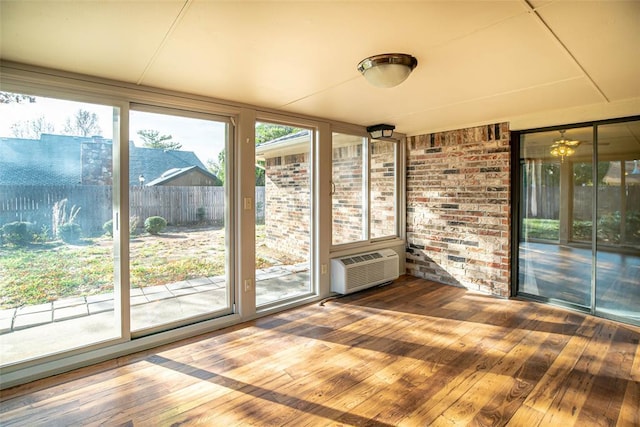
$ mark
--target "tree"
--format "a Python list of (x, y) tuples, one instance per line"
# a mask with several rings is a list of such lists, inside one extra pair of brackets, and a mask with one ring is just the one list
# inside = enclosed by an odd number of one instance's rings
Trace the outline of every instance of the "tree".
[(11, 131), (15, 138), (36, 139), (40, 139), (42, 133), (54, 133), (55, 129), (54, 125), (46, 120), (44, 116), (41, 116), (36, 119), (21, 121), (15, 123), (11, 125)]
[(8, 92), (4, 92), (0, 91), (0, 104), (21, 103), (27, 101), (30, 103), (36, 103), (36, 98), (32, 96)]
[[(255, 141), (256, 145), (276, 139), (280, 137), (301, 131), (302, 129), (289, 126), (265, 123), (257, 123), (255, 129), (256, 138)], [(225, 159), (226, 157), (224, 149), (219, 153), (217, 161), (210, 159), (207, 162), (207, 167), (209, 171), (215, 175), (224, 183), (225, 181)], [(255, 186), (265, 186), (265, 171), (264, 164), (256, 164), (255, 171)]]
[(70, 135), (87, 137), (88, 136), (101, 135), (102, 131), (98, 123), (99, 120), (97, 114), (83, 109), (79, 109), (73, 118), (67, 118), (64, 130), (64, 134)]
[(182, 144), (176, 141), (171, 140), (173, 139), (172, 135), (160, 135), (159, 131), (155, 130), (145, 129), (147, 130), (141, 130), (137, 132), (140, 137), (143, 141), (143, 146), (149, 148), (161, 149), (166, 150), (178, 150), (182, 148)]
[(287, 135), (301, 131), (303, 129), (287, 126), (274, 124), (262, 123), (258, 123), (255, 128), (256, 140), (255, 139), (256, 145)]
[[(574, 185), (579, 186), (593, 186), (593, 168), (591, 162), (581, 162), (579, 163), (574, 163), (573, 170), (574, 181)], [(603, 180), (609, 168), (610, 162), (599, 162), (597, 167), (598, 171), (598, 185), (603, 185), (604, 181)]]
[(225, 179), (225, 150), (223, 150), (218, 154), (218, 158), (217, 162), (212, 159), (207, 160), (207, 167), (209, 171), (217, 177), (220, 181), (221, 185), (224, 185)]
[[(220, 180), (220, 185), (224, 185), (225, 181), (225, 172), (226, 168), (225, 155), (225, 150), (222, 150), (218, 156), (218, 160), (209, 159), (207, 162), (207, 169), (213, 174)], [(255, 186), (265, 186), (265, 174), (264, 165), (256, 164), (255, 171)]]

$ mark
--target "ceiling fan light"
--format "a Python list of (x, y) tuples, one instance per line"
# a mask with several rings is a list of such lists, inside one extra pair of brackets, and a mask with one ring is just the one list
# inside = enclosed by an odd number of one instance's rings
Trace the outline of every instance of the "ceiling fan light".
[(406, 80), (412, 71), (417, 65), (417, 58), (407, 54), (393, 53), (391, 54), (382, 54), (363, 59), (358, 65), (358, 69), (363, 75), (368, 82), (377, 87), (388, 88), (396, 86)]

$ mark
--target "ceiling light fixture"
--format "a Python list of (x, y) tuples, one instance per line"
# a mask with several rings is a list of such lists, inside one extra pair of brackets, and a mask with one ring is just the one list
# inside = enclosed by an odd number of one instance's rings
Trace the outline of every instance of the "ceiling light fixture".
[(555, 140), (551, 146), (550, 154), (557, 157), (561, 157), (561, 162), (563, 162), (565, 157), (573, 155), (575, 153), (575, 149), (580, 145), (581, 141), (573, 140), (569, 140), (564, 136), (565, 130), (560, 130), (560, 138)]
[(391, 138), (393, 134), (395, 127), (394, 125), (382, 124), (378, 124), (376, 125), (368, 126), (366, 129), (372, 139)]
[(388, 88), (396, 86), (403, 82), (417, 65), (417, 59), (411, 55), (399, 53), (392, 53), (377, 55), (363, 59), (358, 65), (357, 68), (370, 83), (375, 86), (384, 88)]

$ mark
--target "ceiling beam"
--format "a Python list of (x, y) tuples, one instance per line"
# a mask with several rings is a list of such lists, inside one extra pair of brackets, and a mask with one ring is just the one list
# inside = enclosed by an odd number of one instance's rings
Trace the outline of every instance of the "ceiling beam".
[(136, 83), (137, 85), (141, 85), (148, 71), (155, 62), (158, 56), (171, 35), (178, 25), (188, 10), (192, 0), (185, 0), (185, 1), (180, 11), (165, 34), (162, 40), (156, 49), (154, 53), (146, 65)]
[(529, 0), (520, 0), (527, 9), (529, 14), (533, 15), (537, 21), (552, 37), (561, 48), (561, 49), (566, 55), (581, 71), (604, 101), (610, 104), (610, 100), (582, 65), (560, 38), (553, 30), (550, 26), (541, 16), (535, 7), (531, 5)]

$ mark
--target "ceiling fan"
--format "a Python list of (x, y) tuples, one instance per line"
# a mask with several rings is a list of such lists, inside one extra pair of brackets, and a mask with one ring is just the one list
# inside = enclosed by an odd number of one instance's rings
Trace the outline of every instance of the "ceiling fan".
[(565, 157), (569, 156), (575, 153), (575, 149), (581, 144), (581, 141), (567, 139), (564, 134), (565, 134), (566, 130), (560, 130), (560, 138), (555, 140), (554, 141), (550, 148), (550, 154), (553, 156), (561, 156), (561, 162), (563, 162)]

